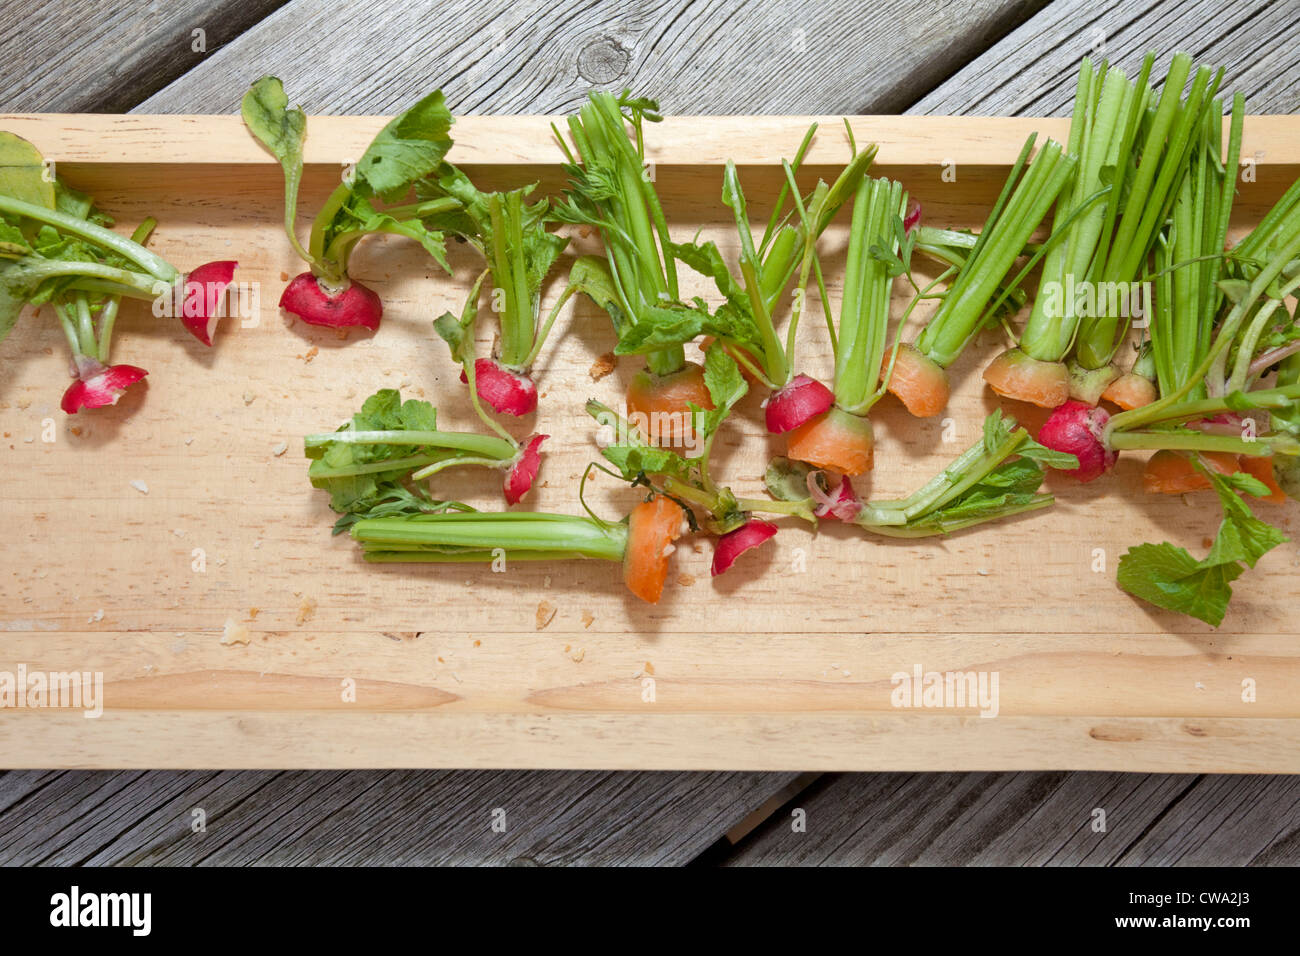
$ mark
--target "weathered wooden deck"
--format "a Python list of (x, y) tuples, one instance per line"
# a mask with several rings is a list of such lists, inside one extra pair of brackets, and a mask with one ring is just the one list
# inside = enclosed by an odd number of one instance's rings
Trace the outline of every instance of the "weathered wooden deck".
[[(457, 112), (546, 112), (572, 109), (592, 86), (628, 85), (658, 97), (667, 112), (1062, 114), (1068, 110), (1078, 58), (1091, 51), (1131, 65), (1144, 51), (1185, 49), (1228, 70), (1228, 87), (1245, 91), (1251, 113), (1300, 112), (1300, 2), (1005, 0), (882, 0), (874, 5), (828, 0), (763, 5), (679, 0), (603, 3), (578, 0), (457, 0), (436, 4), (373, 0), (364, 4), (301, 0), (180, 0), (165, 6), (43, 0), (0, 23), (0, 111), (234, 112), (248, 81), (275, 71), (309, 112), (389, 113), (432, 86), (441, 85)], [(55, 772), (0, 772), (0, 862), (9, 864), (474, 863), (501, 864), (1014, 864), (1047, 865), (1290, 864), (1300, 863), (1300, 781), (1295, 778), (1057, 773), (973, 774), (831, 774), (532, 772)], [(195, 808), (206, 814), (206, 833), (190, 830)], [(504, 833), (490, 826), (498, 807), (507, 814)], [(1092, 829), (1096, 808), (1105, 810), (1106, 832)]]

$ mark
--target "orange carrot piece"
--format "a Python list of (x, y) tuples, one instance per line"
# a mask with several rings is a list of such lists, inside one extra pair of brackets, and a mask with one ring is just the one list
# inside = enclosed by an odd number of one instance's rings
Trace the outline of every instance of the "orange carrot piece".
[(1158, 397), (1155, 383), (1130, 371), (1120, 376), (1103, 391), (1101, 398), (1114, 404), (1125, 410), (1131, 410), (1154, 402)]
[(669, 498), (658, 496), (649, 501), (640, 503), (630, 513), (628, 537), (624, 560), (624, 581), (631, 592), (644, 601), (654, 604), (660, 600), (667, 573), (672, 544), (681, 534), (684, 517), (683, 509)]
[[(1188, 456), (1169, 450), (1159, 450), (1147, 461), (1143, 476), (1143, 488), (1149, 493), (1180, 494), (1207, 489), (1211, 486), (1208, 478), (1194, 466)], [(1220, 474), (1233, 474), (1240, 470), (1236, 455), (1216, 452), (1201, 452), (1200, 455), (1211, 468)]]
[(710, 410), (714, 407), (704, 380), (704, 368), (697, 363), (687, 363), (681, 370), (662, 377), (646, 370), (636, 374), (628, 388), (626, 398), (628, 416), (648, 441), (665, 446), (686, 443), (693, 433), (689, 404)]
[(1288, 497), (1277, 482), (1275, 474), (1274, 463), (1272, 456), (1258, 456), (1240, 455), (1239, 460), (1240, 470), (1246, 472), (1259, 480), (1268, 487), (1270, 493), (1258, 499), (1272, 503), (1282, 504), (1287, 501)]
[(1069, 399), (1069, 373), (1064, 363), (1036, 360), (1019, 349), (1011, 349), (998, 356), (983, 372), (984, 381), (1000, 396), (1031, 403), (1044, 408), (1057, 408)]
[[(887, 390), (901, 400), (910, 413), (917, 417), (929, 417), (940, 414), (946, 406), (949, 398), (949, 385), (946, 371), (931, 359), (910, 345), (903, 345), (899, 349)], [(887, 357), (884, 366), (889, 367)]]
[(852, 476), (860, 475), (872, 469), (874, 461), (874, 442), (872, 426), (867, 418), (854, 415), (834, 407), (825, 413), (810, 420), (787, 434), (787, 457)]

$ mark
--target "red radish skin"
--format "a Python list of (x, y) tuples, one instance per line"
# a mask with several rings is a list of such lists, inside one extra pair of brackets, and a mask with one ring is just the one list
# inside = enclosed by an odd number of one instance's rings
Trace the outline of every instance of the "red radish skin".
[(333, 328), (364, 327), (376, 332), (379, 327), (383, 312), (382, 301), (374, 291), (356, 281), (350, 281), (346, 288), (332, 293), (321, 286), (316, 276), (308, 271), (295, 277), (285, 288), (279, 301), (279, 308), (308, 324)]
[(79, 376), (65, 392), (61, 401), (61, 409), (68, 414), (75, 414), (84, 408), (96, 408), (115, 405), (127, 388), (147, 376), (148, 372), (144, 368), (128, 365), (117, 365), (105, 367), (96, 361), (82, 357), (78, 360)]
[(920, 202), (913, 199), (909, 204), (904, 219), (903, 224), (905, 232), (909, 232), (918, 227), (920, 223), (922, 215), (922, 207)]
[(716, 577), (730, 569), (741, 554), (762, 544), (774, 536), (779, 529), (773, 524), (755, 517), (739, 528), (723, 535), (717, 540), (710, 574)]
[[(533, 412), (538, 405), (538, 393), (535, 385), (529, 377), (511, 370), (491, 358), (480, 358), (475, 361), (476, 390), (479, 397), (497, 412), (519, 417)], [(462, 371), (460, 378), (463, 383), (469, 382), (466, 373)]]
[(1058, 407), (1043, 425), (1038, 434), (1037, 441), (1046, 447), (1077, 456), (1079, 467), (1065, 471), (1073, 475), (1081, 482), (1093, 481), (1112, 468), (1117, 461), (1118, 453), (1102, 444), (1101, 437), (1110, 416), (1104, 409), (1071, 400)]
[(184, 296), (181, 309), (181, 319), (186, 329), (205, 345), (210, 347), (216, 327), (221, 317), (220, 303), (238, 265), (237, 261), (217, 261), (198, 266), (187, 275), (184, 284)]
[(828, 387), (806, 375), (800, 374), (785, 385), (773, 392), (765, 404), (765, 420), (767, 431), (773, 434), (780, 434), (792, 431), (811, 419), (828, 411), (834, 403), (834, 394)]
[(504, 484), (504, 493), (508, 504), (513, 505), (518, 503), (531, 488), (540, 467), (541, 459), (539, 449), (543, 441), (551, 436), (539, 434), (531, 437), (521, 450), (516, 460), (506, 473)]

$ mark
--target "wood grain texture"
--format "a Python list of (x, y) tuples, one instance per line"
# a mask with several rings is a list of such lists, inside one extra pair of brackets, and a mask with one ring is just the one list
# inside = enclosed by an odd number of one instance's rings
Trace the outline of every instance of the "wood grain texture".
[(275, 9), (284, 0), (170, 0), (166, 3), (142, 3), (129, 0), (60, 0), (26, 5), (20, 16), (12, 7), (0, 21), (0, 48), (5, 54), (0, 110), (59, 112), (89, 111), (122, 112), (138, 104), (142, 99), (193, 68)]
[[(1295, 865), (1300, 858), (1296, 813), (1300, 787), (1295, 777), (1077, 773), (962, 774), (829, 774), (774, 815), (729, 855), (726, 865), (955, 865), (1042, 866)], [(795, 810), (802, 811), (805, 830), (794, 830)]]
[[(996, 167), (1001, 177), (1012, 164), (1030, 133), (1065, 141), (1069, 132), (1069, 119), (1048, 117), (822, 116), (675, 116), (648, 127), (646, 158), (654, 167), (683, 167), (700, 177), (719, 177), (728, 160), (743, 168), (776, 169), (795, 152), (813, 123), (818, 127), (803, 164), (826, 174), (838, 169), (851, 153), (847, 122), (857, 143), (873, 143), (879, 148), (872, 174), (905, 178), (908, 184), (935, 179), (943, 166)], [(59, 168), (130, 166), (122, 172), (147, 172), (158, 166), (188, 165), (277, 168), (275, 159), (250, 136), (239, 116), (140, 114), (0, 114), (0, 126), (33, 142)], [(540, 115), (460, 116), (451, 131), (456, 143), (447, 157), (461, 167), (487, 166), (500, 173), (556, 179), (563, 156), (553, 131), (564, 126), (564, 117)], [(345, 167), (355, 161), (391, 116), (314, 116), (309, 118), (303, 159), (307, 166)], [(1300, 167), (1300, 115), (1249, 115), (1243, 124), (1242, 154), (1259, 156), (1259, 172), (1291, 177)]]
[[(39, 788), (44, 808), (39, 826), (27, 826), (31, 807), (0, 808), (0, 857), (9, 865), (353, 865), (382, 861), (394, 865), (678, 865), (690, 861), (794, 775), (780, 774), (432, 771), (278, 772), (151, 772), (0, 775), (0, 792)], [(202, 829), (195, 829), (196, 811), (201, 811)]]
[[(1150, 501), (1139, 494), (1140, 459), (1122, 462), (1102, 503), (1093, 488), (1053, 482), (1061, 500), (1050, 524), (1032, 518), (928, 543), (873, 542), (846, 528), (793, 529), (725, 578), (710, 582), (707, 544), (686, 545), (674, 559), (675, 585), (658, 607), (627, 598), (615, 563), (489, 566), (364, 566), (347, 538), (330, 539), (325, 495), (308, 489), (299, 436), (333, 427), (379, 386), (434, 400), (449, 427), (477, 427), (455, 368), (428, 330), (428, 316), (459, 306), (462, 284), (435, 274), (423, 253), (404, 241), (368, 241), (353, 262), (389, 306), (381, 333), (352, 340), (285, 322), (271, 305), (296, 264), (280, 231), (278, 170), (273, 165), (153, 165), (145, 178), (114, 162), (61, 164), (60, 169), (124, 222), (157, 215), (156, 249), (181, 265), (236, 255), (252, 292), (242, 321), (228, 320), (210, 353), (139, 305), (123, 310), (117, 354), (156, 372), (118, 406), (55, 423), (53, 441), (41, 440), (65, 369), (54, 323), (28, 314), (0, 350), (14, 372), (0, 386), (0, 432), (13, 467), (0, 475), (0, 499), (12, 518), (1, 581), (5, 659), (35, 669), (103, 672), (107, 713), (97, 722), (43, 710), (14, 713), (0, 737), (0, 761), (12, 766), (150, 767), (485, 766), (718, 769), (1300, 769), (1300, 743), (1286, 730), (1300, 718), (1300, 659), (1285, 599), (1294, 590), (1295, 547), (1277, 549), (1242, 584), (1222, 632), (1148, 608), (1117, 593), (1111, 573), (1093, 573), (1097, 547), (1115, 560), (1130, 543), (1167, 537), (1196, 547), (1219, 519), (1196, 499)], [(541, 412), (522, 429), (553, 435), (533, 508), (574, 512), (574, 484), (596, 452), (596, 433), (577, 398), (591, 396), (615, 404), (636, 362), (595, 383), (588, 370), (611, 345), (606, 318), (582, 302), (544, 358)], [(976, 372), (995, 341), (988, 335), (953, 370), (952, 430), (936, 420), (917, 422), (890, 401), (875, 412), (879, 455), (870, 494), (884, 498), (920, 484), (975, 438), (990, 403)], [(1000, 674), (1000, 717), (987, 721), (966, 710), (900, 712), (891, 705), (891, 675), (925, 669)], [(716, 238), (731, 256), (735, 237), (716, 197), (718, 169), (665, 163), (657, 181), (675, 235)], [(937, 166), (898, 166), (935, 224), (977, 223), (1003, 174), (994, 166), (942, 183)], [(717, 472), (741, 494), (758, 494), (769, 449), (753, 394), (718, 440)], [(447, 474), (439, 493), (497, 509), (499, 494), (476, 474)], [(829, 345), (811, 322), (801, 329), (800, 366), (814, 376), (828, 373)], [(588, 502), (606, 515), (624, 514), (636, 496), (620, 483), (597, 479)], [(1239, 230), (1276, 195), (1282, 183), (1265, 174), (1241, 194)], [(475, 168), (485, 186), (554, 174), (554, 168), (487, 165)], [(331, 189), (338, 168), (313, 166), (302, 185), (304, 211)], [(775, 169), (749, 168), (755, 196), (768, 195)], [(247, 626), (250, 644), (221, 644), (227, 621)], [(712, 294), (701, 278), (683, 275), (683, 294)], [(71, 588), (46, 568), (85, 567)], [(842, 264), (831, 254), (826, 279), (836, 295)], [(467, 249), (451, 250), (459, 275), (472, 268)], [(1258, 701), (1242, 702), (1243, 679), (1259, 684)], [(843, 246), (844, 223), (828, 232), (828, 249)], [(356, 704), (341, 699), (342, 680), (356, 682)], [(646, 677), (658, 688), (651, 706), (641, 696)], [(538, 628), (543, 601), (555, 614)]]
[[(1018, 0), (943, 0), (927, 4), (888, 0), (868, 5), (840, 0), (749, 4), (741, 14), (729, 0), (653, 0), (649, 2), (566, 0), (544, 4), (473, 0), (433, 4), (394, 1), (367, 3), (367, 17), (359, 23), (351, 6), (322, 0), (292, 0), (263, 23), (139, 105), (140, 112), (233, 112), (248, 84), (269, 71), (282, 77), (291, 93), (310, 112), (391, 113), (431, 88), (442, 87), (456, 113), (566, 112), (579, 104), (589, 89), (628, 86), (660, 98), (663, 108), (674, 113), (896, 112), (1042, 4)], [(313, 46), (299, 41), (305, 23), (316, 33), (334, 38), (328, 69), (323, 69)]]
[(1294, 77), (1300, 68), (1300, 10), (1294, 0), (1240, 3), (1235, 0), (1185, 0), (1176, 4), (1154, 0), (1055, 0), (910, 106), (908, 113), (973, 114), (1068, 115), (1073, 98), (1081, 56), (1105, 57), (1134, 76), (1146, 51), (1157, 52), (1157, 67), (1163, 67), (1175, 50), (1192, 53), (1200, 65), (1225, 68), (1224, 90), (1245, 93), (1248, 113), (1296, 113), (1300, 108)]

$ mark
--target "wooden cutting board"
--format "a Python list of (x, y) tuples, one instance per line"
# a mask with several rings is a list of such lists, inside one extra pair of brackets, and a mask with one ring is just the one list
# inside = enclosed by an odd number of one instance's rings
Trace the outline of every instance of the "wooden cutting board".
[[(1128, 545), (1167, 539), (1199, 551), (1218, 525), (1218, 506), (1207, 497), (1149, 498), (1140, 492), (1141, 455), (1126, 455), (1110, 478), (1085, 487), (1053, 479), (1054, 509), (935, 541), (893, 542), (825, 526), (817, 535), (793, 524), (718, 581), (709, 579), (710, 544), (688, 541), (678, 552), (663, 603), (648, 607), (625, 594), (617, 565), (600, 562), (508, 566), (365, 566), (347, 537), (332, 538), (326, 496), (308, 486), (300, 437), (339, 425), (378, 387), (434, 401), (447, 427), (475, 427), (463, 387), (430, 319), (461, 304), (475, 262), (465, 249), (452, 249), (455, 281), (404, 240), (367, 239), (354, 259), (356, 275), (383, 295), (387, 313), (379, 334), (338, 334), (287, 322), (275, 306), (286, 279), (301, 270), (281, 230), (281, 173), (231, 116), (0, 116), (0, 126), (32, 139), (70, 183), (93, 193), (125, 230), (147, 214), (160, 221), (153, 247), (184, 269), (212, 259), (238, 258), (240, 281), (256, 285), (261, 308), (224, 322), (211, 351), (139, 302), (124, 307), (113, 359), (145, 366), (152, 374), (115, 407), (66, 417), (57, 408), (68, 375), (64, 341), (51, 316), (27, 314), (0, 348), (0, 497), (6, 534), (0, 556), (0, 671), (102, 673), (102, 717), (67, 708), (0, 709), (0, 767), (549, 767), (851, 770), (1082, 769), (1221, 772), (1300, 771), (1300, 642), (1295, 624), (1297, 545), (1282, 545), (1243, 578), (1221, 630), (1144, 606), (1116, 589), (1115, 564)], [(898, 177), (922, 203), (927, 224), (978, 226), (1028, 131), (1065, 137), (1066, 120), (852, 116), (857, 141), (881, 143), (876, 173)], [(720, 204), (721, 162), (736, 158), (756, 217), (764, 216), (808, 117), (682, 117), (648, 129), (648, 149), (668, 216), (678, 237), (701, 231), (734, 254), (728, 210)], [(544, 351), (539, 413), (516, 430), (553, 436), (531, 508), (575, 512), (577, 477), (598, 453), (584, 398), (616, 402), (639, 361), (595, 382), (592, 364), (615, 344), (606, 317), (579, 301)], [(878, 497), (907, 492), (974, 440), (993, 402), (978, 373), (1001, 343), (986, 333), (953, 370), (954, 399), (944, 420), (915, 421), (889, 398), (876, 409), (877, 469), (865, 490)], [(451, 157), (486, 187), (562, 183), (548, 117), (463, 117)], [(1234, 232), (1248, 227), (1300, 173), (1300, 117), (1249, 117), (1243, 153), (1255, 163), (1240, 189)], [(300, 212), (307, 219), (384, 120), (373, 116), (312, 118)], [(749, 395), (718, 442), (716, 471), (739, 491), (758, 494), (767, 457), (781, 450), (761, 433), (758, 395)], [(899, 706), (899, 675), (920, 671), (997, 679), (996, 717), (971, 706)], [(828, 176), (848, 155), (840, 118), (824, 118), (806, 172)], [(497, 508), (495, 477), (440, 475), (441, 493)], [(802, 327), (798, 368), (818, 376), (830, 370), (825, 331), (813, 317)], [(588, 503), (611, 518), (624, 514), (635, 495), (604, 477), (589, 488)], [(1294, 531), (1294, 506), (1261, 506), (1273, 522)], [(828, 236), (828, 248), (843, 251), (843, 221)], [(1034, 428), (1042, 413), (1006, 406)], [(703, 281), (685, 280), (684, 292), (711, 295)], [(596, 251), (591, 238), (575, 237), (572, 251)]]

